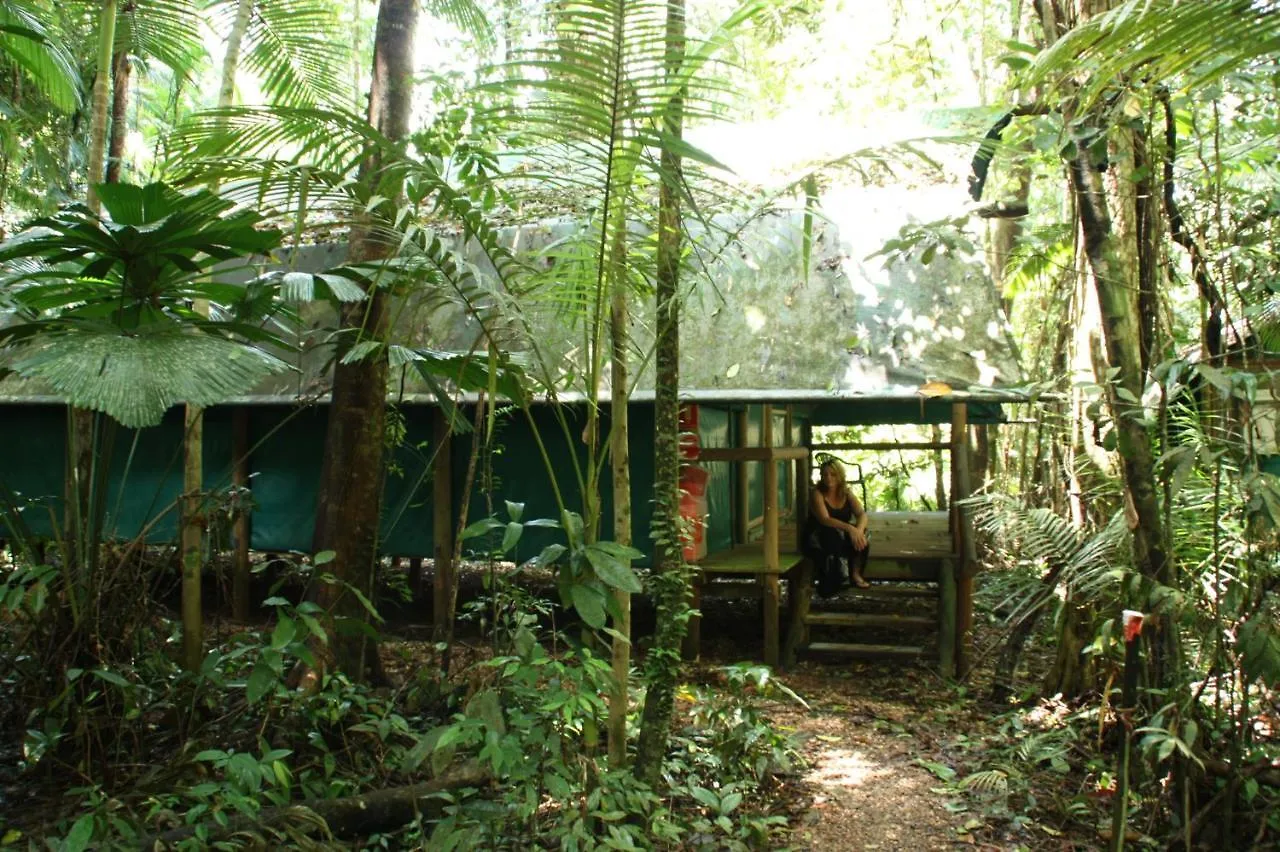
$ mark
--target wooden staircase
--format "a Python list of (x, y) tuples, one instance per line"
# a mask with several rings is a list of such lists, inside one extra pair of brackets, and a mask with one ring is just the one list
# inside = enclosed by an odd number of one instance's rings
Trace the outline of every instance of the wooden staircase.
[[(790, 623), (781, 658), (784, 666), (794, 666), (799, 653), (838, 654), (862, 658), (920, 659), (928, 654), (931, 636), (935, 636), (939, 666), (945, 675), (955, 671), (956, 601), (956, 556), (949, 516), (946, 512), (871, 512), (869, 522), (871, 557), (864, 576), (875, 584), (869, 589), (847, 589), (827, 602), (813, 596), (813, 566), (807, 559), (790, 573)], [(822, 641), (811, 641), (814, 632), (822, 635)], [(920, 609), (933, 609), (929, 614), (921, 614)]]

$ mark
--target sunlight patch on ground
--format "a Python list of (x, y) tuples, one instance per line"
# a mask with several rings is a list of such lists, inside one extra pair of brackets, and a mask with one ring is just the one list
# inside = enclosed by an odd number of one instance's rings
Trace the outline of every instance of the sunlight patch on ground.
[(840, 787), (855, 787), (860, 786), (874, 779), (890, 775), (890, 770), (882, 764), (869, 760), (864, 752), (844, 749), (832, 749), (823, 752), (817, 765), (809, 775), (811, 781), (827, 786)]

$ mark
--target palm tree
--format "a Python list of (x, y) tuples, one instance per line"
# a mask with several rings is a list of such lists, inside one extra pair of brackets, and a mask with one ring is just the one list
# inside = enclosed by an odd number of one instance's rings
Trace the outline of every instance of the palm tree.
[[(86, 205), (74, 205), (32, 224), (30, 231), (0, 247), (0, 262), (7, 274), (3, 285), (20, 321), (0, 329), (0, 347), (12, 372), (47, 386), (71, 405), (84, 430), (67, 437), (82, 441), (90, 464), (76, 483), (79, 500), (66, 508), (70, 535), (62, 558), (65, 587), (58, 595), (68, 606), (72, 638), (89, 643), (81, 631), (98, 629), (87, 613), (110, 610), (101, 593), (112, 581), (98, 573), (109, 441), (98, 411), (120, 424), (136, 428), (157, 424), (171, 405), (186, 402), (206, 406), (249, 390), (267, 376), (288, 366), (254, 344), (283, 342), (262, 331), (245, 307), (244, 288), (210, 281), (215, 264), (271, 249), (281, 241), (279, 231), (261, 227), (261, 216), (251, 211), (232, 212), (233, 204), (205, 191), (184, 196), (164, 185), (101, 184), (94, 195), (108, 215), (104, 216)], [(202, 657), (199, 631), (200, 613), (184, 611), (184, 664), (197, 668)], [(208, 319), (189, 307), (196, 298), (220, 305), (218, 319)], [(136, 588), (123, 593), (136, 598)]]

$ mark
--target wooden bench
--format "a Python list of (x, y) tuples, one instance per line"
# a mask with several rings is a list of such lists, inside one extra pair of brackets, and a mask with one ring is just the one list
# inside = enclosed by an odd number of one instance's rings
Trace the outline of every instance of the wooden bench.
[(858, 643), (810, 643), (810, 626), (918, 630), (937, 631), (940, 668), (948, 675), (955, 672), (956, 598), (956, 566), (959, 560), (949, 512), (870, 512), (868, 528), (871, 552), (865, 575), (870, 581), (908, 581), (935, 585), (937, 589), (878, 585), (858, 593), (879, 597), (929, 596), (937, 599), (937, 617), (811, 611), (814, 565), (805, 558), (791, 569), (789, 627), (782, 653), (782, 664), (793, 667), (799, 650), (828, 651), (864, 656), (918, 657), (924, 653), (920, 646)]

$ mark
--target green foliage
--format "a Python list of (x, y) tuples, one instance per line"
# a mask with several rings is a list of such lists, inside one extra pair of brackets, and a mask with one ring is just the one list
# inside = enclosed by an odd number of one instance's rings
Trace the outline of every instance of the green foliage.
[[(207, 191), (183, 195), (160, 183), (142, 187), (114, 183), (100, 188), (101, 203), (110, 218), (98, 217), (79, 204), (32, 223), (27, 231), (0, 246), (7, 302), (15, 308), (21, 320), (0, 330), (0, 349), (7, 349), (13, 372), (44, 383), (75, 405), (105, 412), (126, 426), (155, 425), (167, 409), (179, 401), (207, 406), (248, 390), (268, 375), (288, 367), (259, 346), (267, 342), (283, 348), (284, 342), (261, 327), (262, 317), (238, 317), (232, 312), (247, 294), (243, 288), (209, 279), (220, 264), (277, 247), (281, 233), (261, 227), (261, 217)], [(191, 307), (198, 298), (218, 305), (219, 318), (206, 319)]]

